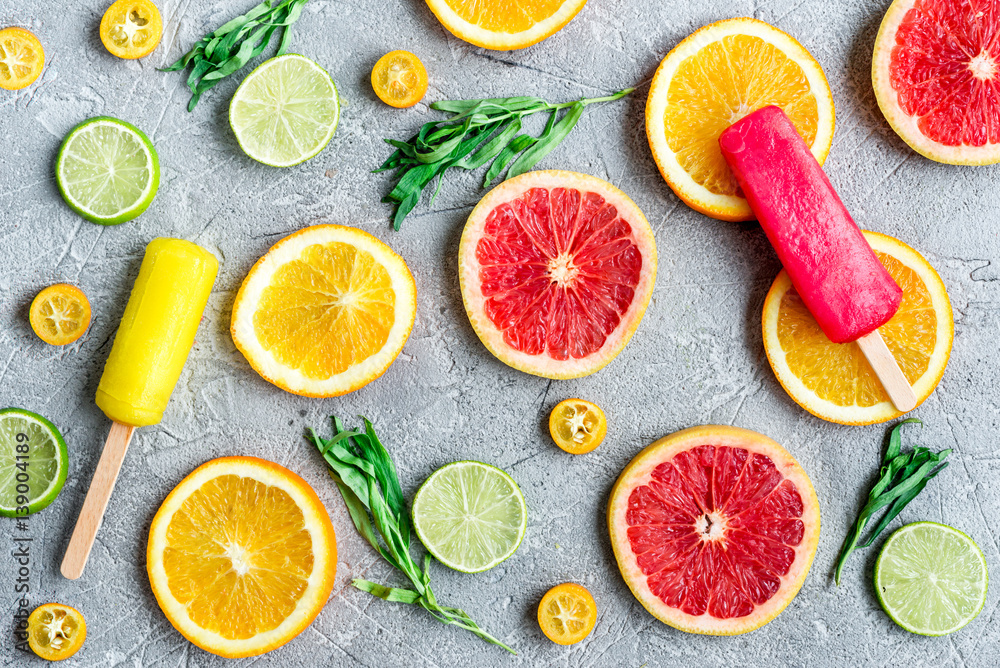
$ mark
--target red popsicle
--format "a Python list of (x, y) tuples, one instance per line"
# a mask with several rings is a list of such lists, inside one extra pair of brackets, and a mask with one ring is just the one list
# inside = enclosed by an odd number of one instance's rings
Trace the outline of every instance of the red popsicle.
[(824, 172), (792, 123), (778, 106), (768, 106), (750, 114), (723, 132), (719, 140), (722, 152), (797, 291), (827, 337), (837, 343), (853, 341), (881, 326), (894, 315), (900, 304), (902, 291), (877, 258), (833, 188)]
[[(878, 259), (839, 198), (821, 167), (791, 122), (779, 107), (769, 106), (753, 112), (723, 132), (719, 140), (722, 151), (752, 209), (789, 275), (793, 285), (827, 337), (838, 344), (857, 340), (899, 410), (910, 410), (915, 403), (915, 395), (876, 330), (899, 309), (902, 291)], [(906, 388), (897, 393), (891, 385), (901, 383)], [(913, 397), (913, 403), (901, 394), (906, 392)]]

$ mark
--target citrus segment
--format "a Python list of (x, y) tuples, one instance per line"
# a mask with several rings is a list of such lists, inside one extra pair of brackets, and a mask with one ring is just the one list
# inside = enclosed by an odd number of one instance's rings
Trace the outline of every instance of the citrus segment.
[(446, 566), (467, 573), (478, 573), (492, 568), (508, 558), (518, 549), (526, 529), (527, 514), (524, 498), (515, 481), (506, 472), (487, 464), (471, 461), (459, 461), (447, 465), (434, 472), (421, 486), (414, 498), (412, 508), (414, 527), (422, 543), (437, 560)]
[(52, 345), (66, 345), (79, 339), (89, 326), (91, 315), (90, 305), (84, 293), (77, 287), (67, 284), (57, 284), (48, 287), (39, 292), (32, 302), (29, 311), (29, 321), (34, 332), (44, 341)]
[(800, 589), (815, 554), (819, 533), (819, 507), (809, 478), (794, 459), (780, 445), (757, 433), (730, 427), (706, 426), (687, 429), (661, 439), (638, 454), (621, 474), (610, 496), (608, 518), (612, 543), (622, 575), (640, 602), (661, 621), (688, 632), (730, 636), (750, 631), (767, 623), (783, 610)]
[(508, 365), (526, 372), (550, 378), (576, 378), (599, 370), (619, 353), (635, 331), (652, 294), (657, 262), (654, 236), (643, 214), (625, 194), (596, 177), (570, 172), (544, 171), (528, 173), (507, 181), (490, 192), (472, 212), (464, 230), (459, 253), (460, 281), (466, 309), (478, 335), (490, 351)]
[(133, 125), (115, 118), (101, 116), (84, 121), (73, 129), (63, 141), (56, 162), (56, 178), (61, 194), (68, 205), (89, 221), (106, 225), (119, 224), (133, 219), (145, 211), (151, 203), (158, 189), (160, 172), (157, 152), (146, 135)]
[(793, 37), (757, 19), (740, 18), (720, 21), (700, 29), (678, 44), (663, 60), (654, 77), (646, 105), (646, 131), (654, 159), (667, 183), (686, 204), (706, 215), (725, 220), (748, 220), (754, 217), (719, 149), (718, 138), (725, 129), (751, 112), (769, 105), (780, 106), (796, 127), (820, 163), (824, 161), (832, 142), (835, 112), (829, 87), (820, 65)]
[(41, 73), (44, 67), (44, 50), (39, 40), (31, 31), (18, 27), (8, 27), (0, 31), (0, 88), (8, 90), (18, 90), (26, 87), (33, 83)]
[(524, 48), (543, 40), (563, 28), (586, 5), (586, 0), (427, 0), (428, 6), (446, 28), (457, 37), (480, 47), (497, 50), (508, 50)]
[(953, 164), (986, 165), (1000, 161), (1000, 9), (995, 0), (972, 2), (965, 0), (895, 0), (886, 13), (875, 42), (872, 70), (873, 85), (879, 106), (893, 129), (915, 151), (933, 160)]
[[(903, 414), (895, 408), (856, 342), (840, 344), (831, 342), (823, 333), (792, 286), (784, 269), (775, 280), (765, 300), (762, 322), (765, 351), (778, 380), (794, 400), (817, 417), (846, 424), (868, 424), (890, 420)], [(929, 396), (941, 378), (950, 355), (954, 331), (952, 311), (945, 287), (937, 273), (916, 251), (896, 239), (876, 233), (864, 232), (876, 255), (903, 291), (902, 301), (896, 314), (878, 330), (914, 390), (920, 404)]]
[(376, 62), (371, 74), (371, 82), (376, 95), (388, 105), (399, 108), (411, 107), (419, 102), (425, 95), (428, 85), (428, 77), (425, 67), (417, 56), (407, 51), (397, 50), (386, 54)]
[(537, 615), (539, 625), (544, 634), (554, 643), (562, 645), (574, 644), (584, 639), (592, 630), (596, 623), (597, 609), (593, 597), (587, 589), (575, 583), (565, 583), (552, 588), (544, 595), (539, 604)]
[(28, 618), (28, 643), (33, 652), (41, 658), (51, 661), (59, 661), (71, 657), (80, 649), (86, 638), (86, 623), (82, 614), (74, 608), (56, 603), (47, 603), (35, 609)]
[(594, 403), (578, 399), (568, 399), (559, 403), (550, 413), (549, 426), (550, 435), (558, 447), (571, 454), (585, 454), (592, 451), (602, 443), (607, 431), (607, 421), (603, 410)]
[(105, 11), (100, 26), (100, 39), (109, 52), (120, 58), (127, 59), (141, 58), (151, 53), (159, 44), (162, 34), (162, 18), (155, 4), (147, 0), (117, 0)]
[(336, 396), (360, 388), (381, 375), (397, 357), (412, 329), (416, 310), (416, 288), (405, 262), (382, 242), (361, 230), (333, 225), (308, 227), (278, 242), (254, 265), (241, 287), (234, 304), (231, 328), (234, 342), (253, 367), (264, 378), (287, 391), (308, 396)]
[(309, 625), (326, 602), (332, 588), (337, 563), (335, 534), (324, 506), (306, 482), (280, 465), (250, 457), (230, 457), (213, 460), (194, 470), (166, 498), (152, 521), (147, 550), (147, 569), (155, 597), (167, 618), (186, 638), (204, 650), (230, 658), (258, 655), (287, 643)]
[(904, 526), (892, 534), (881, 550), (875, 567), (874, 584), (879, 601), (888, 615), (903, 628), (912, 633), (933, 636), (945, 635), (961, 629), (980, 613), (985, 603), (988, 586), (988, 575), (985, 558), (980, 548), (965, 534), (948, 526), (931, 522), (919, 522)]
[(298, 54), (288, 54), (270, 59), (259, 66), (242, 82), (231, 100), (229, 114), (230, 125), (242, 150), (254, 160), (273, 167), (286, 167), (298, 164), (312, 158), (325, 148), (332, 138), (338, 124), (340, 109), (337, 89), (328, 73), (315, 62)]

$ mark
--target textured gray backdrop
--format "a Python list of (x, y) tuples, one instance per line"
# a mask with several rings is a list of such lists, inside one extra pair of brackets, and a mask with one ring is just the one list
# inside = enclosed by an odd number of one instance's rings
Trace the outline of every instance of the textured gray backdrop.
[[(707, 219), (679, 203), (654, 168), (643, 129), (645, 94), (658, 61), (683, 37), (712, 20), (754, 15), (793, 34), (818, 58), (828, 75), (837, 107), (837, 130), (826, 170), (861, 226), (897, 236), (920, 250), (943, 275), (955, 310), (956, 334), (952, 360), (935, 394), (915, 413), (927, 426), (906, 431), (907, 441), (955, 449), (950, 466), (893, 524), (925, 519), (953, 524), (977, 540), (995, 573), (998, 562), (998, 381), (1000, 306), (997, 167), (963, 168), (935, 164), (910, 151), (881, 118), (870, 86), (870, 53), (887, 0), (762, 0), (758, 2), (594, 0), (559, 35), (520, 52), (488, 52), (455, 39), (440, 26), (421, 0), (311, 0), (296, 28), (292, 46), (329, 69), (345, 102), (339, 129), (326, 151), (304, 165), (276, 171), (242, 155), (227, 124), (228, 101), (243, 73), (213, 89), (190, 115), (182, 75), (159, 72), (206, 32), (253, 5), (251, 0), (160, 0), (165, 37), (154, 55), (136, 63), (113, 58), (99, 42), (98, 25), (108, 1), (0, 0), (0, 24), (29, 26), (45, 44), (48, 65), (36, 85), (0, 98), (0, 402), (43, 413), (61, 428), (70, 447), (70, 473), (63, 494), (46, 510), (33, 516), (32, 606), (54, 599), (80, 608), (89, 623), (89, 638), (68, 666), (738, 666), (991, 666), (1000, 647), (995, 586), (979, 619), (949, 638), (923, 638), (901, 631), (881, 610), (870, 588), (875, 549), (856, 554), (839, 589), (829, 578), (837, 550), (877, 465), (884, 427), (844, 427), (814, 419), (786, 396), (767, 367), (758, 326), (763, 297), (779, 266), (759, 228)], [(571, 137), (540, 165), (587, 172), (612, 181), (635, 199), (655, 229), (660, 258), (658, 283), (646, 316), (632, 342), (609, 367), (587, 379), (551, 382), (506, 368), (482, 347), (464, 315), (456, 275), (456, 250), (465, 217), (481, 195), (476, 176), (450, 178), (432, 211), (422, 204), (397, 234), (389, 226), (390, 206), (379, 203), (390, 179), (368, 173), (389, 153), (382, 137), (405, 137), (433, 114), (423, 104), (402, 112), (378, 102), (368, 84), (370, 68), (384, 52), (402, 48), (418, 53), (430, 73), (427, 100), (533, 94), (561, 101), (638, 85), (637, 94), (616, 104), (590, 108)], [(638, 450), (664, 434), (700, 423), (732, 424), (761, 431), (788, 447), (812, 478), (821, 503), (823, 529), (816, 561), (802, 591), (779, 618), (755, 633), (735, 638), (699, 637), (670, 629), (649, 615), (630, 595), (613, 561), (604, 520), (606, 496), (620, 470)], [(334, 594), (316, 621), (289, 645), (263, 656), (229, 663), (189, 644), (168, 624), (149, 590), (144, 561), (147, 527), (161, 500), (184, 475), (209, 458), (236, 454), (260, 455), (289, 467), (310, 482), (327, 506), (338, 533), (340, 558)], [(231, 300), (252, 263), (283, 235), (315, 223), (353, 224), (382, 238), (407, 259), (419, 288), (417, 323), (401, 357), (380, 380), (349, 396), (327, 401), (296, 397), (261, 381), (235, 349), (228, 333)], [(346, 585), (356, 576), (393, 583), (401, 582), (357, 536), (316, 452), (300, 436), (308, 424), (325, 430), (332, 414), (371, 417), (396, 459), (407, 496), (435, 467), (470, 457), (502, 466), (520, 482), (529, 506), (528, 534), (516, 555), (488, 573), (470, 577), (435, 565), (432, 580), (440, 600), (463, 607), (486, 628), (521, 652), (516, 658), (403, 605), (385, 603)], [(68, 582), (57, 570), (110, 423), (93, 403), (94, 391), (147, 241), (162, 234), (187, 238), (214, 250), (224, 262), (197, 341), (162, 424), (137, 432), (84, 577)], [(150, 210), (133, 222), (107, 229), (80, 219), (62, 202), (53, 179), (53, 161), (62, 137), (77, 122), (99, 114), (118, 116), (146, 130), (160, 154), (163, 181)], [(32, 335), (27, 308), (37, 290), (59, 280), (80, 285), (93, 303), (93, 324), (85, 337), (67, 348), (51, 348)], [(600, 615), (592, 635), (574, 647), (558, 647), (544, 638), (534, 621), (538, 599), (551, 586), (570, 579), (586, 585), (596, 597)], [(551, 444), (543, 424), (555, 402), (575, 395), (603, 405), (611, 422), (606, 443), (588, 456), (570, 457)], [(6, 620), (13, 614), (13, 522), (0, 521), (0, 598)], [(0, 658), (9, 666), (38, 666), (42, 661), (14, 649), (8, 620), (0, 624)]]

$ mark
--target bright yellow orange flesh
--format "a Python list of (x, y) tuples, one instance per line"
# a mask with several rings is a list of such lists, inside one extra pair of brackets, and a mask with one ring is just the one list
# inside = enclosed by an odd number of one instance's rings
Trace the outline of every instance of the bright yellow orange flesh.
[(83, 335), (90, 323), (91, 317), (91, 307), (84, 293), (77, 287), (67, 284), (55, 284), (40, 291), (33, 300), (29, 310), (29, 318), (32, 329), (42, 340), (51, 345), (65, 345), (76, 341)]
[(539, 625), (544, 634), (554, 643), (562, 645), (576, 644), (590, 634), (596, 623), (597, 611), (594, 598), (586, 588), (574, 583), (563, 583), (552, 588), (543, 597), (539, 604), (537, 615)]
[(87, 631), (85, 619), (79, 611), (72, 607), (56, 603), (47, 603), (35, 609), (28, 618), (28, 643), (33, 652), (41, 658), (51, 661), (59, 661), (71, 657), (80, 649), (86, 638)]
[(210, 652), (229, 657), (257, 655), (275, 648), (294, 638), (311, 622), (329, 597), (336, 567), (336, 541), (328, 516), (312, 489), (299, 477), (274, 463), (247, 457), (216, 459), (198, 468), (176, 487), (164, 502), (152, 523), (148, 548), (148, 570), (156, 599), (172, 624), (192, 642)]
[(784, 32), (758, 20), (741, 18), (717, 22), (692, 34), (671, 51), (662, 62), (651, 85), (646, 112), (647, 136), (656, 162), (665, 180), (680, 198), (691, 207), (707, 215), (724, 220), (750, 220), (753, 215), (719, 149), (718, 139), (725, 128), (763, 106), (776, 105), (783, 109), (822, 164), (832, 141), (834, 110), (829, 88), (820, 66), (800, 44)]
[(371, 73), (371, 82), (376, 95), (388, 105), (399, 108), (407, 108), (416, 104), (425, 96), (428, 86), (428, 76), (425, 67), (416, 55), (407, 51), (397, 50), (387, 54), (378, 60)]
[(586, 4), (586, 0), (427, 0), (428, 6), (448, 30), (461, 39), (485, 48), (503, 50), (524, 48), (547, 38), (565, 26)]
[(41, 43), (33, 33), (20, 27), (8, 27), (0, 31), (0, 88), (8, 90), (17, 90), (27, 87), (36, 80), (43, 70), (45, 58)]
[(559, 403), (550, 413), (549, 426), (550, 435), (558, 447), (571, 454), (585, 454), (592, 451), (602, 443), (607, 431), (607, 419), (602, 409), (594, 403), (578, 399), (568, 399)]
[(138, 59), (150, 54), (159, 44), (162, 34), (162, 18), (155, 4), (147, 0), (117, 0), (106, 10), (100, 25), (100, 39), (111, 54), (124, 59)]
[[(824, 336), (783, 270), (775, 280), (765, 302), (763, 318), (764, 342), (768, 357), (779, 381), (794, 400), (811, 413), (827, 420), (849, 424), (868, 424), (890, 420), (899, 416), (856, 342), (837, 345)], [(878, 330), (918, 396), (918, 405), (929, 396), (942, 376), (950, 354), (953, 336), (953, 317), (946, 290), (937, 273), (916, 251), (895, 239), (877, 233), (865, 232), (866, 237), (882, 263), (904, 291), (899, 311)]]
[(381, 375), (399, 354), (415, 319), (415, 284), (403, 260), (380, 241), (358, 229), (329, 225), (307, 228), (279, 242), (254, 266), (237, 295), (233, 311), (232, 330), (235, 343), (251, 364), (264, 378), (288, 391), (309, 396), (332, 396), (355, 390)]

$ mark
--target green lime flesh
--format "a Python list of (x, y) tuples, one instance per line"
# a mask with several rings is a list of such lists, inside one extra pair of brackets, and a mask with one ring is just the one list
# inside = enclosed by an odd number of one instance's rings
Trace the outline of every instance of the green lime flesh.
[(312, 158), (325, 148), (335, 132), (339, 118), (340, 106), (336, 87), (328, 73), (313, 61), (298, 54), (287, 54), (269, 60), (257, 67), (240, 85), (230, 103), (229, 120), (241, 149), (250, 157), (264, 164), (275, 167), (286, 167), (298, 164)]
[(61, 194), (68, 205), (81, 216), (92, 222), (105, 225), (115, 225), (132, 220), (145, 211), (153, 200), (158, 189), (160, 174), (158, 156), (151, 142), (143, 132), (129, 123), (110, 117), (102, 116), (89, 119), (75, 127), (64, 139), (56, 161), (56, 178)]
[(67, 447), (61, 435), (54, 425), (43, 417), (31, 412), (15, 408), (0, 409), (0, 515), (11, 517), (28, 515), (47, 507), (61, 491), (67, 475), (68, 463)]
[(915, 634), (934, 636), (946, 635), (962, 628), (979, 614), (985, 602), (988, 585), (988, 577), (985, 559), (981, 550), (967, 535), (949, 526), (931, 522), (919, 522), (904, 526), (892, 534), (883, 547), (876, 563), (874, 580), (877, 596), (886, 613), (901, 627)]
[(490, 569), (508, 558), (516, 551), (524, 536), (527, 516), (524, 497), (516, 483), (506, 472), (487, 464), (471, 461), (459, 461), (447, 465), (434, 472), (421, 486), (414, 498), (412, 509), (415, 531), (427, 550), (441, 563), (453, 569), (468, 573), (476, 573)]

